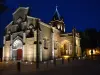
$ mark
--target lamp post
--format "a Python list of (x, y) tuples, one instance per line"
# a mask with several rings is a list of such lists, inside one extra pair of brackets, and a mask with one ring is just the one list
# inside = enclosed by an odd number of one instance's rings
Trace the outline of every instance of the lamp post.
[(74, 26), (72, 31), (73, 39), (73, 58), (77, 57), (76, 56), (76, 30)]
[(40, 28), (39, 23), (39, 19), (36, 20), (36, 25), (37, 37), (37, 41), (36, 45), (37, 43), (36, 48), (36, 67), (38, 70), (39, 66), (40, 57), (39, 48), (39, 30)]
[(91, 58), (93, 61), (93, 48), (91, 51)]

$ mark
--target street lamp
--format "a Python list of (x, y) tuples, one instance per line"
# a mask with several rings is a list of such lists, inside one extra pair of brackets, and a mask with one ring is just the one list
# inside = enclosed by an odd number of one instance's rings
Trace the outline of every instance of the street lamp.
[(40, 57), (39, 48), (39, 41), (40, 43), (39, 39), (40, 35), (39, 37), (39, 30), (42, 30), (40, 28), (39, 19), (36, 19), (36, 25), (37, 37), (36, 37), (37, 39), (36, 43), (37, 41), (36, 45), (37, 43), (36, 48), (36, 67), (38, 70), (39, 66)]
[(74, 26), (72, 31), (73, 41), (73, 57), (76, 57), (76, 30)]

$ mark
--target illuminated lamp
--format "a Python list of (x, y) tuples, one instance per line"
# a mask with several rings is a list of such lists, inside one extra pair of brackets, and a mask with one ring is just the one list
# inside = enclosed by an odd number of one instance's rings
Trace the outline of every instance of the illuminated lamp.
[(31, 64), (33, 64), (32, 61)]
[(67, 59), (71, 56), (66, 55), (63, 56), (64, 59)]
[(27, 64), (29, 62), (24, 62)]
[[(96, 51), (94, 50), (93, 49), (93, 54), (96, 54)], [(91, 55), (91, 52), (92, 50), (89, 50), (89, 55)]]

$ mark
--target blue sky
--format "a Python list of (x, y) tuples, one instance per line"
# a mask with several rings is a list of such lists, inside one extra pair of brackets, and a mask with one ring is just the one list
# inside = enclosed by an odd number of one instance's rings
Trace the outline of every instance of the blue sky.
[(87, 28), (97, 28), (95, 29), (100, 30), (100, 0), (6, 0), (5, 5), (8, 6), (8, 9), (0, 15), (0, 38), (1, 36), (0, 41), (0, 46), (2, 43), (2, 38), (5, 26), (7, 26), (7, 25), (12, 19), (12, 13), (20, 6), (26, 7), (30, 7), (31, 15), (31, 16), (39, 18), (43, 21), (47, 23), (49, 23), (49, 22), (51, 19), (55, 11), (56, 5), (58, 6), (58, 10), (60, 14), (60, 15), (64, 17), (64, 21), (66, 25), (66, 32), (71, 32), (73, 26), (75, 26), (77, 30), (81, 30), (82, 31), (86, 29)]

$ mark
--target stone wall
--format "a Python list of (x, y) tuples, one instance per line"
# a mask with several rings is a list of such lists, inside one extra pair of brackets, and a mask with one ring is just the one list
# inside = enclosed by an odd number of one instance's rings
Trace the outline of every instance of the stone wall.
[(54, 43), (58, 44), (57, 45), (56, 50), (54, 47), (54, 54), (55, 58), (60, 57), (61, 53), (60, 52), (60, 31), (56, 30), (58, 29), (53, 28), (54, 32), (54, 38), (53, 36), (54, 40), (53, 39)]
[(3, 52), (3, 60), (9, 60), (10, 58), (10, 41), (5, 41), (5, 44), (3, 50), (4, 54)]
[(33, 61), (34, 57), (34, 54), (36, 53), (34, 53), (36, 49), (34, 51), (34, 38), (26, 38), (24, 51), (24, 58), (25, 58), (29, 61)]
[(80, 38), (78, 37), (76, 37), (76, 50), (77, 56), (81, 56), (81, 51), (80, 42)]
[[(47, 25), (46, 24), (41, 22), (40, 24), (41, 32), (40, 39), (42, 43), (41, 47), (42, 49), (42, 56), (43, 60), (46, 60), (50, 58), (51, 55), (52, 57), (51, 53), (52, 55), (51, 51), (52, 53), (51, 48), (52, 50), (51, 45), (51, 37), (50, 39), (51, 35), (52, 31), (51, 33), (51, 27)], [(44, 48), (44, 39), (46, 39), (47, 45), (48, 43), (47, 48)]]

